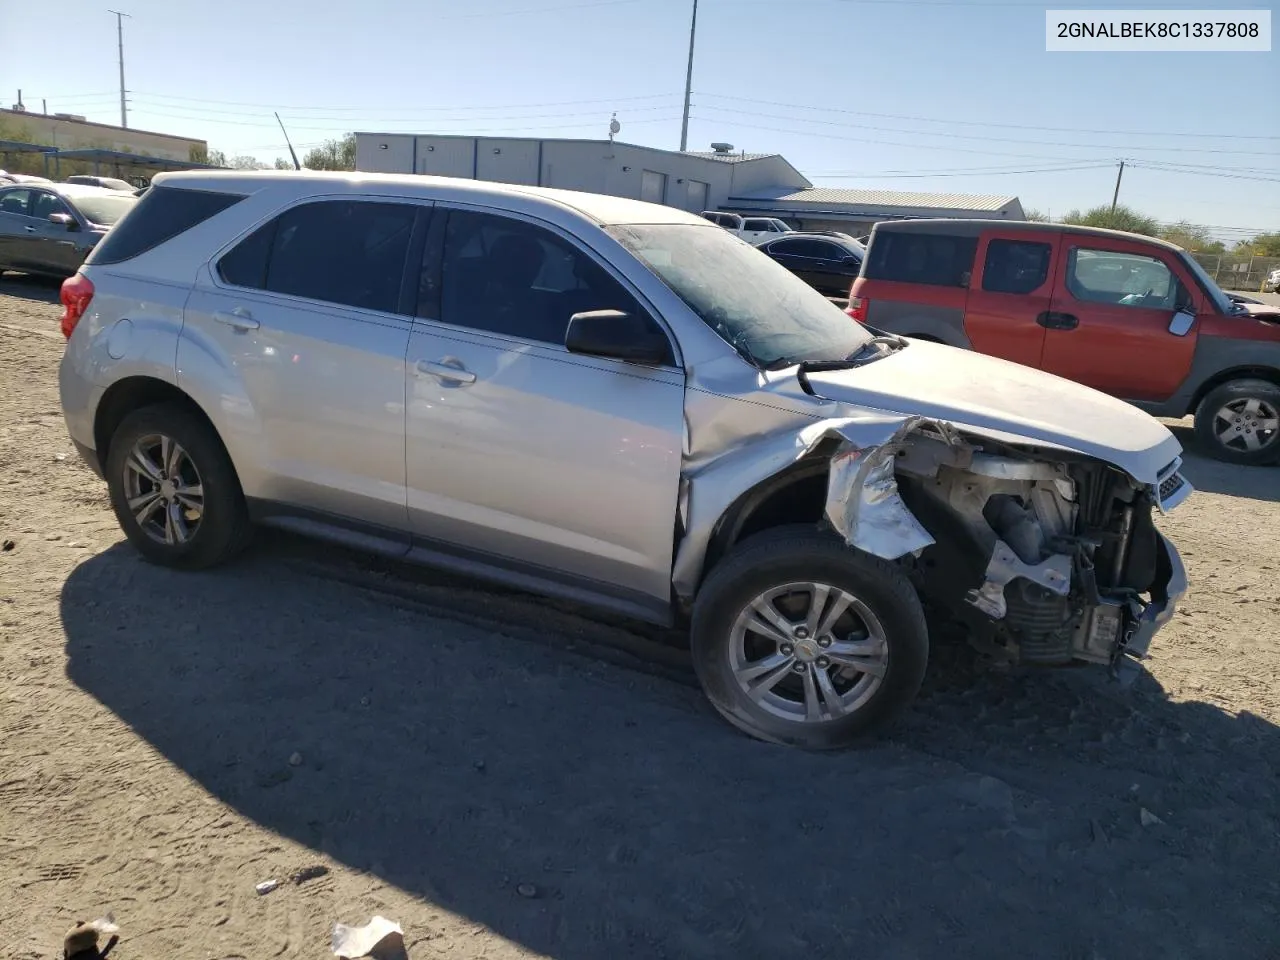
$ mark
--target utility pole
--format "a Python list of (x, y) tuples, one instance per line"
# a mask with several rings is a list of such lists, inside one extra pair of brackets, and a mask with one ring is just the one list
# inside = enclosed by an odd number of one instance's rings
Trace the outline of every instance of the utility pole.
[(1111, 213), (1114, 213), (1117, 205), (1119, 191), (1122, 177), (1125, 165), (1125, 161), (1121, 159), (1119, 166), (1111, 208)]
[(114, 14), (117, 18), (118, 47), (121, 127), (127, 129), (127, 114), (123, 46), (122, 23), (122, 18), (131, 16), (126, 13), (111, 10), (107, 12)]
[(685, 152), (687, 148), (689, 119), (691, 100), (692, 79), (695, 45), (696, 27), (698, 0), (693, 0), (693, 5), (685, 92), (680, 147), (680, 152)]

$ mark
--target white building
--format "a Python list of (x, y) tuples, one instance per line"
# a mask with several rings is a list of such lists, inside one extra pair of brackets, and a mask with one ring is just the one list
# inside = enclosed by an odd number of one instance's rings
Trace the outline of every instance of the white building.
[(778, 217), (803, 230), (835, 230), (864, 235), (878, 220), (929, 217), (952, 217), (1021, 220), (1025, 217), (1018, 198), (817, 188), (779, 154), (735, 152), (729, 144), (713, 144), (712, 151), (683, 153), (605, 140), (575, 140), (366, 133), (356, 132), (356, 169), (364, 172), (413, 173), (580, 190), (667, 204), (689, 211), (716, 210)]

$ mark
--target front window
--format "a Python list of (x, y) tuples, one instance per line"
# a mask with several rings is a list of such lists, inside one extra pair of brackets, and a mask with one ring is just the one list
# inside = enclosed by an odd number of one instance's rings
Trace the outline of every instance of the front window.
[(1069, 258), (1066, 282), (1067, 288), (1077, 300), (1129, 307), (1174, 310), (1179, 298), (1179, 283), (1164, 261), (1149, 256), (1083, 247), (1072, 249)]
[(1219, 312), (1226, 314), (1245, 312), (1226, 295), (1197, 260), (1183, 251), (1180, 255), (1185, 265), (1191, 272)]
[(828, 299), (757, 249), (739, 242), (724, 232), (692, 225), (618, 225), (608, 231), (671, 288), (708, 325), (752, 364), (765, 368), (778, 368), (803, 361), (839, 361), (851, 356), (872, 337)]
[(85, 196), (75, 196), (71, 200), (89, 222), (104, 226), (112, 226), (125, 215), (139, 200), (134, 196), (122, 194), (118, 196), (105, 195)]

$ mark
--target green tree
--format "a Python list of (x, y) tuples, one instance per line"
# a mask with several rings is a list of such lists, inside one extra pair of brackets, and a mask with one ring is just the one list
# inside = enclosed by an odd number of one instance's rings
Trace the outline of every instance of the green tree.
[(1249, 240), (1238, 243), (1235, 252), (1253, 256), (1280, 257), (1280, 231), (1267, 232), (1269, 233), (1260, 234)]
[(348, 133), (341, 138), (327, 140), (320, 146), (309, 151), (302, 160), (302, 166), (313, 170), (354, 171), (356, 158), (356, 139), (354, 133)]
[(1073, 209), (1063, 217), (1063, 223), (1112, 229), (1150, 236), (1157, 236), (1160, 230), (1158, 222), (1154, 218), (1143, 215), (1124, 205), (1117, 205), (1113, 211), (1109, 205), (1102, 205), (1088, 210), (1082, 213), (1077, 209)]
[(268, 169), (267, 165), (262, 163), (255, 157), (248, 155), (239, 155), (230, 159), (229, 165), (232, 169), (245, 170), (257, 170)]
[(1024, 217), (1026, 221), (1033, 222), (1050, 222), (1050, 216), (1044, 212), (1034, 208), (1027, 208), (1024, 212)]
[(274, 169), (279, 170), (294, 170), (294, 165), (292, 160), (278, 157), (274, 161)]
[(1160, 229), (1158, 236), (1191, 252), (1221, 253), (1224, 249), (1222, 244), (1213, 240), (1207, 227), (1182, 220), (1175, 223), (1166, 225)]

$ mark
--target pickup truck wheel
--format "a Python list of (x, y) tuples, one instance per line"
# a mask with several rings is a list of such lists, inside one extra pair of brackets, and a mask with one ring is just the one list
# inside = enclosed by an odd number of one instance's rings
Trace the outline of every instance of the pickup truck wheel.
[(761, 740), (819, 750), (847, 747), (866, 731), (886, 721), (911, 702), (921, 685), (928, 658), (927, 629), (919, 597), (905, 575), (894, 565), (848, 547), (837, 537), (822, 534), (809, 525), (768, 530), (741, 543), (708, 575), (694, 606), (691, 639), (694, 668), (709, 700), (724, 717), (745, 732)]
[(1280, 386), (1261, 379), (1239, 379), (1218, 386), (1205, 396), (1195, 414), (1195, 429), (1197, 438), (1211, 456), (1226, 462), (1248, 465), (1268, 464), (1280, 460)]
[(105, 471), (113, 509), (127, 538), (148, 561), (164, 566), (192, 570), (210, 567), (228, 560), (247, 545), (252, 529), (236, 472), (215, 432), (202, 420), (178, 405), (163, 404), (140, 409), (124, 417), (111, 438)]

